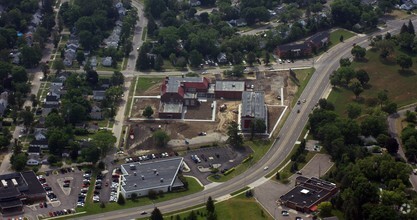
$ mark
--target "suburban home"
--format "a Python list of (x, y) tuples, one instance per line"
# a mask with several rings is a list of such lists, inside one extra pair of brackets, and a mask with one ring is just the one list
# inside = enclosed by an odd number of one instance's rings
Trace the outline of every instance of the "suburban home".
[(175, 157), (167, 159), (148, 162), (138, 162), (125, 164), (121, 165), (121, 186), (120, 193), (126, 198), (131, 198), (133, 193), (140, 197), (145, 196), (152, 190), (156, 192), (162, 191), (163, 192), (167, 192), (184, 187), (184, 185), (178, 177), (179, 172), (181, 172), (183, 165), (183, 157)]
[(105, 91), (106, 90), (94, 90), (93, 93), (93, 100), (97, 101), (101, 101), (105, 99), (106, 96)]
[(105, 89), (109, 88), (111, 84), (110, 79), (106, 78), (107, 79), (100, 79), (99, 82), (101, 88)]
[(245, 91), (245, 82), (243, 81), (216, 81), (215, 86), (215, 97), (216, 99), (220, 99), (224, 98), (225, 99), (231, 99), (240, 100), (242, 97), (242, 92)]
[(247, 25), (246, 19), (242, 18), (240, 18), (236, 20), (236, 26), (238, 27), (242, 27)]
[(0, 116), (2, 116), (7, 109), (8, 105), (8, 92), (5, 91), (0, 94)]
[(28, 155), (33, 155), (40, 156), (41, 150), (42, 149), (38, 146), (29, 146), (27, 152)]
[(258, 91), (245, 91), (243, 92), (242, 93), (242, 103), (240, 109), (240, 120), (241, 130), (244, 132), (248, 132), (251, 128), (251, 124), (254, 119), (258, 119), (263, 120), (266, 124), (267, 122), (267, 109), (264, 100), (264, 92)]
[(45, 104), (50, 105), (54, 105), (59, 104), (59, 98), (57, 96), (51, 95), (47, 95), (44, 101)]
[(44, 104), (42, 110), (42, 114), (43, 116), (47, 116), (53, 109), (58, 109), (60, 107), (59, 103), (57, 104)]
[(223, 64), (227, 63), (228, 62), (226, 54), (222, 52), (223, 53), (219, 53), (217, 57), (217, 59), (218, 63)]
[(38, 202), (44, 202), (46, 199), (46, 192), (37, 178), (33, 171), (26, 171), (19, 173), (13, 173), (0, 175), (0, 210), (3, 216), (8, 215), (18, 215), (24, 212), (23, 208), (23, 204), (32, 204)]
[(97, 67), (97, 60), (96, 56), (92, 56), (89, 60), (90, 66), (93, 67)]
[(65, 58), (63, 61), (64, 65), (67, 66), (72, 66), (73, 62), (73, 60), (68, 58)]
[(330, 200), (333, 197), (340, 191), (335, 184), (315, 177), (309, 178), (302, 176), (298, 176), (295, 181), (295, 187), (285, 194), (280, 197), (279, 201), (281, 206), (282, 205), (300, 212), (309, 213), (317, 211), (318, 206), (321, 202)]
[(91, 110), (90, 114), (90, 118), (96, 120), (102, 120), (103, 118), (103, 113), (101, 108), (96, 105), (94, 105)]
[(46, 136), (43, 131), (35, 131), (34, 134), (35, 140), (42, 140), (47, 139)]
[(103, 57), (102, 64), (102, 65), (106, 67), (110, 67), (111, 66), (113, 61), (112, 58), (113, 57), (105, 57), (104, 59)]
[(48, 147), (48, 141), (49, 140), (45, 139), (38, 140), (35, 139), (33, 140), (29, 143), (29, 147), (38, 147), (42, 149), (47, 149)]
[(190, 6), (194, 7), (202, 5), (200, 4), (202, 3), (198, 0), (190, 0), (189, 2)]
[(67, 158), (71, 156), (70, 155), (71, 151), (68, 149), (64, 149), (62, 153), (61, 154), (61, 155), (63, 158)]

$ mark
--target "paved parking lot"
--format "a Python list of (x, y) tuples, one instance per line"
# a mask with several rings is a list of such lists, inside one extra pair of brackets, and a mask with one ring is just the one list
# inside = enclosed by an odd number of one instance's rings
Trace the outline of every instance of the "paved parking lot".
[[(49, 199), (47, 199), (47, 207), (41, 207), (40, 203), (38, 203), (28, 207), (25, 207), (25, 216), (27, 216), (31, 219), (35, 219), (35, 216), (39, 215), (48, 216), (49, 218), (49, 212), (61, 211), (65, 209), (71, 209), (75, 207), (77, 200), (78, 193), (80, 192), (82, 184), (82, 172), (75, 167), (74, 172), (63, 173), (59, 172), (54, 174), (53, 173), (47, 176), (43, 175), (46, 180), (46, 183), (52, 188), (52, 192), (56, 195), (58, 201), (52, 201)], [(63, 181), (71, 179), (69, 188), (63, 188)], [(67, 191), (68, 196), (67, 194), (63, 191)]]
[[(254, 189), (255, 197), (266, 210), (276, 219), (293, 219), (298, 216), (304, 219), (312, 219), (311, 216), (288, 208), (277, 205), (277, 201), (278, 201), (281, 195), (283, 195), (289, 191), (294, 187), (295, 178), (300, 175), (294, 174), (289, 179), (291, 183), (285, 184), (272, 180), (270, 180)], [(322, 176), (333, 166), (333, 162), (330, 161), (330, 156), (323, 154), (316, 154), (304, 167), (304, 168), (300, 170), (304, 176), (309, 177), (313, 177)], [(290, 216), (282, 216), (281, 211), (287, 210)]]
[[(218, 164), (220, 164), (219, 170), (229, 169), (241, 163), (241, 161), (245, 158), (251, 153), (249, 150), (243, 151), (237, 151), (232, 149), (228, 147), (211, 147), (207, 148), (202, 148), (188, 151), (186, 155), (184, 155), (184, 160), (190, 168), (190, 172), (186, 175), (191, 175), (199, 179), (202, 184), (205, 185), (211, 183), (207, 178), (211, 173), (209, 168)], [(201, 162), (197, 163), (191, 159), (191, 155), (197, 155)]]

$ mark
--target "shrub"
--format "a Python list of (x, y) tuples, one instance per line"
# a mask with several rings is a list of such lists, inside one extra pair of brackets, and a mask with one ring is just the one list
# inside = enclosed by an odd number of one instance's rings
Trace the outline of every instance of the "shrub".
[(224, 173), (225, 176), (229, 174), (235, 170), (235, 168), (232, 168), (230, 169), (225, 172)]

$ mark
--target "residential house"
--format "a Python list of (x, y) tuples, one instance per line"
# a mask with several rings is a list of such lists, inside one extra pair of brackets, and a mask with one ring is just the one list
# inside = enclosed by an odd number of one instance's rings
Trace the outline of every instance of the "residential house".
[(93, 100), (97, 101), (101, 101), (105, 99), (106, 96), (105, 91), (106, 90), (94, 90), (93, 93)]
[(113, 57), (105, 57), (102, 61), (102, 65), (106, 67), (110, 67), (111, 66), (113, 61), (112, 58)]
[(240, 18), (236, 20), (236, 26), (238, 27), (242, 27), (247, 25), (246, 19), (242, 18)]
[(28, 155), (33, 155), (40, 156), (41, 150), (42, 149), (38, 146), (29, 146), (27, 152)]
[(64, 65), (70, 67), (68, 66), (72, 66), (73, 62), (73, 60), (68, 58), (65, 58), (63, 61)]
[(94, 68), (97, 67), (97, 60), (96, 56), (92, 56), (89, 60), (90, 66)]
[(199, 6), (201, 5), (201, 1), (197, 0), (189, 0), (189, 2), (190, 6), (194, 7)]
[(242, 102), (240, 110), (240, 118), (241, 130), (244, 132), (248, 132), (251, 128), (251, 124), (254, 119), (256, 119), (263, 120), (266, 124), (267, 122), (267, 110), (264, 99), (264, 92), (258, 91), (245, 91), (243, 92), (242, 93)]
[(64, 149), (62, 153), (61, 152), (61, 157), (66, 158), (70, 157), (71, 151), (68, 149)]
[(46, 139), (46, 136), (43, 130), (38, 130), (34, 132), (34, 136), (35, 140), (42, 140)]
[(223, 64), (227, 63), (228, 62), (227, 57), (225, 53), (222, 52), (218, 54), (217, 59), (218, 63)]
[(90, 118), (96, 120), (102, 120), (103, 118), (103, 113), (101, 108), (96, 105), (94, 105), (91, 110), (90, 114)]
[(0, 116), (2, 116), (7, 109), (8, 105), (8, 92), (5, 91), (0, 94)]
[(47, 116), (53, 109), (58, 109), (60, 105), (59, 106), (59, 102), (58, 104), (44, 104), (42, 110), (42, 114), (43, 116)]
[(100, 79), (99, 81), (100, 87), (104, 89), (108, 89), (109, 88), (111, 84), (110, 79), (106, 78), (104, 79)]
[(47, 95), (44, 101), (45, 104), (50, 105), (55, 105), (59, 104), (59, 100), (57, 96), (51, 95)]

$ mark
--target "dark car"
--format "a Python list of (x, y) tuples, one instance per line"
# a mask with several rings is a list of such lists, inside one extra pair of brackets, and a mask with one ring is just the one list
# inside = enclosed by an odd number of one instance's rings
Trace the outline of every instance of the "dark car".
[(64, 183), (70, 183), (72, 181), (68, 180), (64, 180)]
[(100, 185), (96, 185), (95, 188), (96, 189), (101, 189), (102, 188), (101, 183)]
[(70, 187), (70, 184), (69, 183), (65, 183), (63, 186), (63, 187), (68, 188)]
[(48, 206), (46, 202), (44, 202), (44, 207), (47, 208)]
[(47, 191), (51, 191), (53, 189), (51, 187), (47, 186), (43, 188)]

